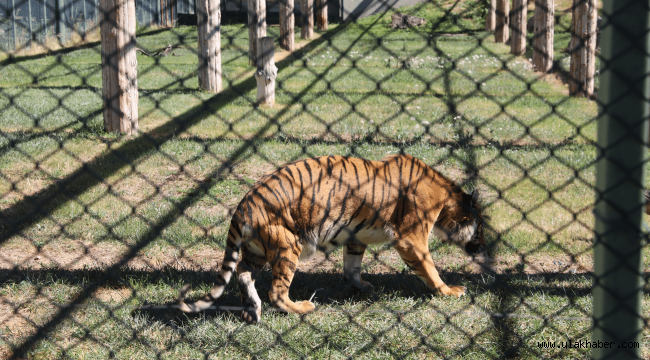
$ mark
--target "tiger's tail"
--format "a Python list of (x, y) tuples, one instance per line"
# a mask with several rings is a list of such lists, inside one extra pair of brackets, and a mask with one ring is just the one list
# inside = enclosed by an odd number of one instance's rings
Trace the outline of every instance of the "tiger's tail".
[(178, 301), (180, 310), (187, 313), (196, 313), (210, 308), (215, 301), (220, 297), (231, 279), (237, 262), (242, 241), (242, 234), (238, 223), (233, 218), (229, 229), (225, 252), (221, 270), (217, 276), (216, 283), (212, 290), (201, 299), (193, 303), (188, 304), (184, 302), (186, 294), (190, 289), (191, 285), (187, 284), (182, 287), (179, 294)]

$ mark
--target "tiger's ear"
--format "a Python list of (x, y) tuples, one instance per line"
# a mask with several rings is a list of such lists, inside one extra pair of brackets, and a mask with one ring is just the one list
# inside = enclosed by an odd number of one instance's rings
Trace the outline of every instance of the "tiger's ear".
[(470, 204), (472, 205), (478, 202), (479, 195), (478, 190), (473, 190), (471, 194), (471, 202)]

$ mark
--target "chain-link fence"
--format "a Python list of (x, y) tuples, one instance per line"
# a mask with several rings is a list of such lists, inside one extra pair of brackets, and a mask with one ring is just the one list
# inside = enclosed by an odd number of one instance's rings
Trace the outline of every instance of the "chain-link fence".
[[(600, 45), (594, 48), (595, 95), (575, 96), (570, 83), (589, 84), (574, 74), (571, 56), (589, 48), (595, 34), (578, 33), (573, 14), (584, 3), (567, 1), (525, 3), (525, 52), (513, 56), (511, 44), (523, 28), (515, 27), (508, 43), (495, 41), (495, 32), (485, 30), (494, 7), (498, 34), (504, 2), (464, 1), (358, 3), (355, 14), (301, 41), (301, 28), (295, 27), (295, 50), (280, 49), (282, 9), (267, 5), (266, 34), (275, 38), (275, 104), (259, 106), (255, 68), (249, 59), (249, 28), (235, 17), (221, 16), (220, 73), (224, 89), (217, 93), (200, 90), (200, 63), (204, 58), (196, 26), (137, 28), (137, 85), (137, 136), (105, 132), (106, 81), (101, 72), (113, 54), (103, 49), (98, 37), (53, 46), (43, 37), (30, 35), (32, 50), (2, 36), (0, 76), (0, 358), (10, 358), (586, 358), (623, 350), (630, 357), (650, 358), (647, 237), (641, 229), (643, 174), (647, 144), (647, 33), (647, 4), (586, 2), (598, 10)], [(50, 7), (44, 2), (2, 0), (4, 34), (17, 33), (18, 7)], [(550, 36), (550, 46), (542, 49), (552, 68), (542, 73), (532, 60), (541, 53), (535, 39)], [(155, 6), (139, 6), (137, 20), (161, 18)], [(86, 1), (83, 19), (99, 12), (97, 2)], [(179, 306), (179, 289), (191, 283), (184, 305)], [(540, 26), (532, 19), (537, 12), (553, 20)], [(514, 14), (523, 4), (516, 0), (506, 13)], [(372, 5), (381, 12), (367, 17), (364, 9)], [(54, 22), (39, 15), (31, 23)], [(177, 14), (187, 8), (168, 2)], [(229, 2), (218, 4), (227, 15)]]

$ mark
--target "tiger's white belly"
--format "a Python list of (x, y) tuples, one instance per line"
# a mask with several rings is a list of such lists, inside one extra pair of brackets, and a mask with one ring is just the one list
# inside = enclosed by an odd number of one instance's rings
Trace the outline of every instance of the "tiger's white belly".
[(356, 227), (360, 222), (356, 221), (345, 227), (335, 225), (328, 227), (324, 226), (324, 229), (319, 233), (315, 231), (307, 233), (307, 240), (302, 242), (303, 247), (300, 256), (300, 260), (304, 260), (309, 258), (314, 255), (319, 248), (326, 252), (331, 252), (342, 246), (353, 239), (367, 245), (382, 244), (391, 241), (391, 232), (381, 227), (376, 226), (368, 227), (364, 227), (358, 233), (354, 233)]

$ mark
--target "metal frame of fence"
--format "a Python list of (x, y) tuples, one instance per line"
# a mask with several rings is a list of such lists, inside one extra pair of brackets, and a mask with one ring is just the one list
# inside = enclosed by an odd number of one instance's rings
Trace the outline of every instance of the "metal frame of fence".
[[(533, 33), (522, 57), (511, 55), (486, 32), (467, 25), (478, 10), (471, 7), (451, 11), (442, 4), (427, 1), (428, 27), (389, 30), (388, 15), (338, 25), (283, 57), (266, 56), (266, 64), (248, 65), (247, 27), (212, 25), (227, 40), (219, 43), (218, 72), (227, 86), (216, 94), (201, 91), (197, 73), (179, 59), (213, 60), (186, 30), (163, 29), (114, 49), (106, 44), (108, 35), (132, 36), (130, 29), (119, 29), (120, 20), (104, 20), (102, 46), (88, 48), (101, 62), (87, 68), (61, 60), (78, 49), (55, 50), (56, 63), (38, 64), (45, 56), (8, 57), (0, 62), (0, 74), (10, 74), (19, 85), (0, 85), (0, 201), (0, 282), (0, 353), (9, 358), (104, 356), (116, 357), (241, 356), (423, 358), (558, 358), (635, 359), (650, 355), (650, 328), (643, 301), (648, 298), (647, 233), (643, 231), (644, 211), (650, 202), (644, 189), (649, 138), (649, 4), (611, 0), (603, 1), (597, 97), (577, 99), (554, 90), (574, 80), (558, 59), (551, 71), (565, 82), (557, 86), (548, 74), (532, 72), (525, 58), (536, 51)], [(367, 250), (355, 224), (346, 241), (331, 249), (319, 242), (320, 257), (296, 272), (291, 296), (320, 302), (312, 314), (287, 314), (273, 295), (279, 277), (274, 266), (288, 259), (278, 255), (270, 260), (271, 272), (258, 263), (261, 252), (280, 252), (270, 235), (250, 235), (252, 242), (235, 246), (250, 258), (237, 269), (253, 279), (239, 278), (239, 290), (213, 291), (203, 299), (214, 303), (198, 316), (179, 312), (188, 307), (168, 293), (186, 283), (202, 284), (192, 300), (208, 292), (210, 283), (224, 284), (229, 252), (208, 270), (192, 251), (222, 254), (241, 229), (227, 226), (244, 212), (281, 216), (273, 201), (296, 203), (281, 181), (296, 176), (281, 160), (330, 155), (368, 156), (373, 147), (401, 155), (419, 147), (441, 150), (425, 163), (443, 168), (467, 194), (479, 187), (493, 196), (483, 200), (488, 248), (508, 253), (512, 262), (496, 269), (477, 257), (466, 261), (480, 270), (464, 271), (452, 261), (436, 266), (447, 283), (462, 283), (469, 288), (466, 301), (436, 296), (415, 278), (419, 262), (393, 262), (391, 244)], [(6, 0), (0, 24), (11, 27), (10, 43), (0, 45), (5, 54), (37, 44), (47, 47), (48, 34), (58, 36), (60, 43), (98, 28), (98, 0), (67, 1)], [(135, 59), (136, 44), (140, 52), (137, 77), (126, 76), (144, 106), (134, 114), (150, 121), (133, 137), (102, 133), (99, 120), (111, 105), (106, 69), (122, 73), (125, 47)], [(172, 26), (182, 13), (197, 14), (195, 1), (136, 1), (138, 23)], [(363, 269), (380, 285), (368, 296), (333, 280), (342, 257), (346, 274)], [(566, 274), (525, 269), (548, 247), (555, 247), (569, 262)], [(317, 176), (305, 161), (304, 188), (300, 189), (300, 212), (303, 193), (313, 194), (309, 216), (330, 216), (331, 204), (313, 214), (324, 171)], [(390, 182), (385, 187), (400, 193), (393, 202), (368, 210), (374, 224), (386, 208), (406, 209), (420, 205), (409, 197), (411, 181), (405, 188)], [(255, 95), (255, 86), (275, 71), (279, 103), (264, 106)], [(575, 225), (589, 232), (591, 243), (578, 251), (557, 240), (561, 232)], [(549, 204), (573, 219), (549, 230), (532, 219)], [(593, 268), (579, 274), (594, 281), (589, 289), (567, 286), (582, 263), (577, 259), (593, 251)], [(511, 108), (524, 97), (544, 104), (549, 110), (534, 121)], [(594, 201), (583, 201), (577, 209), (560, 197), (575, 182), (592, 191)], [(60, 261), (48, 246), (65, 238), (83, 249), (68, 262)], [(548, 140), (541, 128), (549, 117), (572, 129), (562, 141)], [(547, 197), (523, 206), (511, 194), (523, 183)], [(557, 161), (564, 183), (549, 185), (539, 174), (545, 162)], [(594, 149), (595, 157), (578, 166), (563, 155), (572, 146)], [(86, 113), (69, 100), (87, 95), (101, 100), (103, 105)], [(517, 239), (527, 233), (542, 233), (545, 240), (523, 251)], [(554, 295), (557, 308), (529, 296), (536, 281), (544, 284), (541, 297)], [(598, 108), (597, 115), (578, 123), (576, 110), (582, 102)], [(263, 321), (249, 327), (233, 316), (262, 310)], [(571, 346), (528, 344), (547, 332)], [(521, 131), (492, 136), (491, 126), (510, 122)], [(470, 118), (468, 107), (497, 106), (494, 114)], [(512, 179), (501, 180), (492, 167), (501, 162), (513, 169)], [(544, 151), (539, 160), (522, 161), (513, 151)], [(82, 78), (78, 85), (48, 83), (49, 76)], [(141, 254), (156, 246), (166, 249), (159, 263)], [(311, 227), (290, 232), (306, 248)], [(477, 53), (495, 60), (476, 67), (465, 66)], [(355, 166), (356, 184), (378, 180)], [(175, 42), (155, 53), (144, 45), (171, 39)], [(208, 0), (206, 23), (223, 20)], [(269, 171), (282, 166), (291, 176), (279, 173), (263, 178), (254, 167)], [(590, 44), (573, 36), (569, 50), (576, 53)], [(54, 126), (47, 124), (53, 114), (73, 120)], [(54, 265), (34, 267), (27, 262), (43, 257)], [(355, 181), (343, 182), (343, 169), (335, 187), (351, 189)], [(520, 218), (506, 221), (497, 210), (515, 212)], [(366, 259), (350, 266), (345, 259), (365, 253)], [(92, 242), (83, 234), (92, 226), (100, 229)], [(475, 215), (472, 201), (455, 205)], [(57, 102), (49, 109), (36, 108), (39, 100)], [(63, 155), (70, 168), (52, 170)], [(597, 123), (597, 142), (584, 134)], [(31, 126), (8, 122), (14, 118), (30, 118)], [(28, 12), (28, 24), (17, 21), (23, 8)], [(460, 50), (440, 41), (469, 43)], [(370, 200), (357, 198), (357, 215)], [(465, 219), (456, 221), (449, 234), (466, 225)], [(592, 308), (575, 298), (592, 296)], [(586, 324), (590, 328), (567, 329), (566, 324)], [(432, 239), (428, 250), (445, 252)], [(256, 197), (259, 210), (244, 209)], [(337, 221), (345, 217), (347, 193)], [(510, 93), (488, 90), (490, 82)], [(190, 131), (205, 122), (204, 134)], [(593, 226), (583, 215), (593, 209)], [(412, 317), (429, 317), (433, 327)], [(399, 234), (397, 209), (392, 231)], [(496, 154), (480, 160), (479, 150)], [(421, 114), (425, 102), (438, 104)], [(20, 41), (17, 32), (28, 32), (27, 41)], [(129, 293), (117, 299), (102, 293)], [(46, 151), (36, 152), (29, 147), (50, 146)], [(336, 105), (323, 105), (324, 98), (335, 99)], [(81, 149), (102, 149), (80, 156)], [(33, 190), (25, 184), (42, 180)], [(439, 211), (437, 203), (423, 213)], [(113, 254), (109, 261), (96, 251)], [(269, 188), (275, 180), (283, 190)], [(387, 57), (377, 62), (376, 51)], [(593, 182), (584, 172), (593, 171)], [(102, 248), (103, 241), (116, 248)]]

